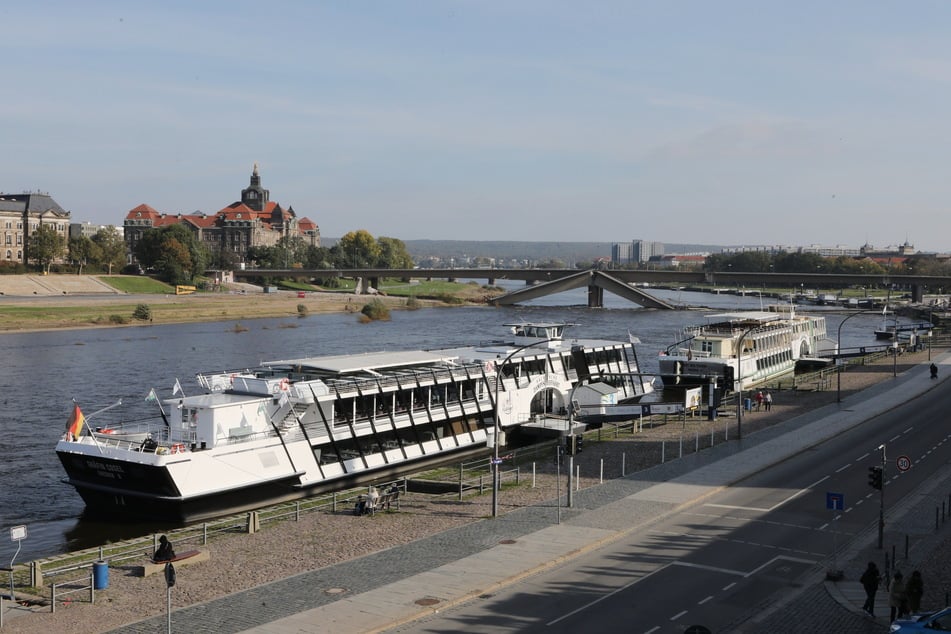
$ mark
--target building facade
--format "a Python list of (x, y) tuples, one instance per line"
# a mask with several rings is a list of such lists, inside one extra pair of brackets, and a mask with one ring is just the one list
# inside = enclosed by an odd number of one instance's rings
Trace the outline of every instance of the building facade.
[(130, 264), (135, 262), (134, 255), (137, 244), (147, 230), (175, 224), (182, 224), (194, 232), (199, 241), (206, 245), (212, 253), (228, 256), (233, 262), (245, 262), (250, 247), (278, 245), (283, 237), (302, 238), (307, 245), (320, 246), (320, 236), (318, 224), (305, 217), (298, 218), (292, 206), (285, 209), (270, 199), (270, 191), (262, 187), (258, 167), (255, 162), (249, 185), (241, 191), (241, 198), (213, 215), (201, 213), (172, 215), (159, 212), (148, 205), (142, 204), (129, 211), (124, 222), (124, 233)]
[(29, 236), (42, 225), (50, 226), (67, 241), (70, 222), (70, 213), (57, 204), (49, 194), (36, 192), (18, 194), (10, 194), (0, 193), (0, 261), (27, 264), (29, 257)]

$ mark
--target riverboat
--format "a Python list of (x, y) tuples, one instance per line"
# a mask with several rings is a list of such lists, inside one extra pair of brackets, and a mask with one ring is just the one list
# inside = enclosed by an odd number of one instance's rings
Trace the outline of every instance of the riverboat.
[[(88, 510), (185, 523), (407, 473), (409, 469), (443, 461), (450, 456), (506, 444), (505, 434), (541, 417), (565, 417), (575, 388), (596, 378), (616, 391), (618, 401), (629, 401), (652, 391), (651, 382), (640, 377), (634, 345), (628, 341), (563, 338), (567, 324), (551, 323), (509, 323), (511, 337), (460, 348), (310, 357), (264, 362), (253, 368), (197, 373), (198, 394), (186, 396), (177, 378), (171, 398), (156, 399), (154, 389), (147, 397), (156, 413), (145, 422), (134, 425), (84, 420), (78, 405), (56, 450), (68, 478), (85, 502)], [(131, 442), (129, 435), (144, 433), (149, 437)]]
[(661, 352), (658, 361), (659, 373), (665, 387), (681, 386), (685, 387), (708, 386), (716, 382), (716, 387), (730, 391), (749, 388), (795, 370), (798, 362), (814, 359), (833, 350), (836, 343), (827, 338), (825, 317), (797, 314), (791, 305), (777, 305), (763, 311), (746, 311), (708, 315), (709, 323), (684, 328), (681, 340)]

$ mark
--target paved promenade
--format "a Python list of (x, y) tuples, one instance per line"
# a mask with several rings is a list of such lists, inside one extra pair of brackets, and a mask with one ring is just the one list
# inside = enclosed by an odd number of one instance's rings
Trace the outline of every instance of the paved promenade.
[[(175, 611), (172, 616), (172, 631), (254, 632), (259, 633), (322, 632), (380, 632), (490, 592), (575, 556), (618, 539), (755, 472), (840, 433), (870, 417), (898, 406), (938, 384), (927, 379), (927, 366), (921, 365), (870, 390), (766, 429), (739, 442), (726, 443), (634, 475), (575, 492), (575, 507), (559, 510), (555, 504), (520, 509), (493, 520), (475, 522), (404, 545)], [(865, 616), (860, 609), (865, 596), (856, 580), (870, 559), (882, 562), (882, 552), (874, 548), (878, 532), (871, 528), (838, 557), (838, 566), (846, 572), (843, 582), (826, 582), (827, 560), (815, 565), (798, 590), (761, 609), (755, 619), (736, 624), (736, 632), (887, 632), (886, 592), (880, 590), (876, 621)], [(915, 545), (905, 569), (947, 536), (947, 529), (934, 530), (935, 496), (945, 495), (951, 484), (951, 473), (943, 480), (936, 479), (889, 510), (887, 543), (896, 543), (898, 535), (915, 534)], [(166, 617), (157, 617), (115, 630), (124, 633), (165, 632)], [(951, 368), (951, 354), (937, 358), (944, 377)], [(633, 524), (631, 518), (645, 518)]]

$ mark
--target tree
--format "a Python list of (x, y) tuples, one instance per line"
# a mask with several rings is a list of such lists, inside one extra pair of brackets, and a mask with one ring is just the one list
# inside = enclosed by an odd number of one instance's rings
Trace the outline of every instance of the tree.
[(380, 236), (377, 240), (380, 253), (377, 263), (377, 268), (400, 269), (409, 269), (413, 268), (414, 264), (412, 257), (409, 253), (404, 242), (398, 239)]
[(370, 233), (362, 229), (345, 234), (332, 249), (334, 256), (334, 263), (337, 268), (372, 268), (376, 266), (380, 258), (380, 246)]
[(98, 262), (102, 267), (107, 269), (110, 276), (115, 268), (120, 269), (126, 262), (126, 246), (123, 237), (115, 227), (110, 226), (101, 229), (92, 237), (92, 241), (99, 247), (99, 254)]
[(76, 265), (81, 276), (83, 267), (89, 264), (90, 262), (95, 263), (99, 261), (101, 256), (101, 249), (91, 239), (86, 236), (81, 235), (69, 240), (68, 247), (68, 259)]
[(30, 259), (42, 268), (44, 272), (48, 274), (53, 261), (64, 256), (67, 250), (66, 239), (55, 230), (52, 225), (42, 224), (29, 237), (29, 251)]
[(194, 233), (184, 225), (176, 224), (164, 227), (150, 229), (143, 233), (142, 237), (136, 246), (135, 256), (143, 266), (155, 268), (161, 279), (171, 284), (188, 284), (193, 282), (195, 277), (203, 272), (211, 258), (207, 250), (198, 240)]

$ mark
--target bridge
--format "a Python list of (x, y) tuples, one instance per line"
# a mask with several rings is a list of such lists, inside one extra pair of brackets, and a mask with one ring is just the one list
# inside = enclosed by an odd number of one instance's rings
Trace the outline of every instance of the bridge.
[(603, 307), (603, 292), (607, 290), (640, 305), (656, 308), (674, 308), (670, 305), (630, 285), (635, 284), (658, 285), (688, 285), (705, 284), (730, 288), (787, 288), (799, 290), (841, 287), (896, 288), (910, 289), (913, 301), (921, 302), (925, 288), (934, 293), (944, 293), (951, 288), (951, 276), (796, 273), (717, 272), (680, 270), (568, 269), (505, 269), (473, 268), (429, 269), (386, 269), (366, 268), (344, 269), (293, 269), (247, 269), (234, 271), (235, 280), (262, 278), (304, 278), (308, 279), (359, 278), (364, 292), (369, 286), (377, 287), (382, 278), (411, 279), (485, 279), (490, 286), (500, 279), (524, 281), (528, 287), (496, 298), (494, 303), (508, 305), (588, 285), (588, 307)]

